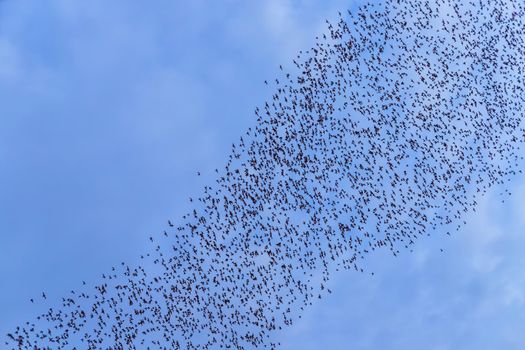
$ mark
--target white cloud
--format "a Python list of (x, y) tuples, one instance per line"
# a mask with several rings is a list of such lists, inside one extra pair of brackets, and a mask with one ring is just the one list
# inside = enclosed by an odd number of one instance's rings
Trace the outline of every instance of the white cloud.
[(290, 27), (294, 25), (294, 21), (291, 15), (291, 9), (289, 0), (270, 0), (264, 3), (264, 10), (263, 15), (268, 28), (274, 35), (278, 36), (284, 34), (284, 31), (290, 29)]
[(0, 37), (0, 81), (12, 81), (16, 79), (21, 75), (20, 61), (19, 55), (16, 49), (12, 43), (8, 40), (4, 38)]

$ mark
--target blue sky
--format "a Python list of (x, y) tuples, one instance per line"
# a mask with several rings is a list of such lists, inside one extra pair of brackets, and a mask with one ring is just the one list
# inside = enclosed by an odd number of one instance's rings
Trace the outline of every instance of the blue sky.
[[(175, 222), (190, 206), (188, 197), (199, 193), (204, 185), (214, 180), (214, 169), (225, 165), (231, 145), (255, 120), (253, 110), (274, 92), (262, 82), (276, 75), (280, 64), (288, 68), (297, 52), (312, 45), (314, 37), (324, 29), (324, 18), (335, 18), (337, 11), (357, 6), (358, 2), (301, 0), (241, 1), (156, 1), (144, 5), (122, 1), (92, 1), (88, 2), (7, 0), (0, 3), (0, 333), (5, 333), (21, 322), (31, 319), (50, 305), (39, 300), (32, 304), (28, 301), (45, 290), (51, 304), (72, 289), (80, 287), (82, 279), (90, 283), (121, 261), (134, 262), (145, 251), (148, 237), (163, 231), (168, 218)], [(499, 195), (501, 188), (494, 189), (467, 218), (467, 225), (451, 238), (436, 237), (418, 242), (412, 254), (405, 252), (397, 259), (384, 251), (366, 262), (375, 272), (375, 277), (341, 271), (331, 282), (334, 293), (307, 310), (302, 320), (278, 335), (285, 349), (497, 349), (522, 349), (525, 345), (525, 276), (524, 267), (525, 177), (516, 177), (509, 186), (513, 195), (509, 198)]]

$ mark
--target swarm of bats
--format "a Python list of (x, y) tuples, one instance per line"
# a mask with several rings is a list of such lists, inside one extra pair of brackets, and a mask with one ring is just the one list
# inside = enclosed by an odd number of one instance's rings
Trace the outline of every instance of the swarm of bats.
[(471, 2), (448, 0), (416, 1), (388, 0), (363, 6), (354, 13), (340, 13), (337, 23), (327, 22), (326, 33), (317, 38), (313, 47), (294, 58), (291, 72), (282, 71), (269, 85), (276, 89), (272, 99), (255, 110), (255, 124), (234, 144), (228, 163), (218, 173), (216, 182), (205, 188), (203, 194), (192, 202), (193, 211), (168, 226), (163, 236), (153, 239), (153, 247), (140, 266), (123, 265), (113, 269), (93, 290), (80, 290), (64, 298), (61, 308), (52, 309), (6, 335), (6, 349), (230, 349), (279, 348), (273, 332), (293, 323), (304, 309), (329, 292), (325, 282), (340, 268), (365, 271), (367, 254), (379, 249), (389, 249), (395, 257), (404, 249), (409, 249), (419, 237), (435, 232), (450, 233), (463, 223), (462, 217), (491, 186), (504, 183), (517, 171), (519, 148), (525, 137), (522, 118), (524, 96), (524, 7), (520, 1), (475, 0)]

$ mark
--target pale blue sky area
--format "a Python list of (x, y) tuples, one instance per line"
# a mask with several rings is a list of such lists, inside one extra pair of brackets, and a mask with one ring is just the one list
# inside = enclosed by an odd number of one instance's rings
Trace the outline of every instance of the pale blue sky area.
[[(53, 1), (5, 0), (0, 3), (0, 335), (33, 318), (85, 281), (94, 284), (101, 274), (122, 261), (135, 263), (146, 249), (148, 237), (162, 232), (168, 219), (175, 221), (191, 207), (188, 197), (201, 193), (202, 187), (215, 179), (214, 169), (225, 165), (231, 145), (255, 122), (254, 109), (270, 97), (274, 90), (263, 83), (277, 75), (281, 63), (286, 70), (299, 50), (310, 48), (316, 35), (324, 30), (324, 20), (364, 2), (307, 0), (225, 1)], [(286, 350), (337, 349), (525, 349), (525, 178), (521, 176), (510, 182), (511, 198), (500, 196), (501, 188), (491, 191), (467, 217), (467, 225), (449, 239), (441, 235), (417, 242), (413, 253), (404, 252), (397, 259), (385, 251), (369, 259), (366, 264), (376, 274), (372, 276), (348, 271), (334, 275), (330, 285), (334, 293), (307, 309), (301, 320), (277, 335)], [(38, 297), (45, 289), (49, 302), (43, 303)]]

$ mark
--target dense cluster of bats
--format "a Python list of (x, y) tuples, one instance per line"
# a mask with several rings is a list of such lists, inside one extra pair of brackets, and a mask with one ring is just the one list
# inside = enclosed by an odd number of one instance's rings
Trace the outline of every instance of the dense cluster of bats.
[(337, 23), (327, 21), (327, 30), (317, 38), (312, 48), (296, 56), (290, 74), (281, 68), (278, 78), (265, 84), (275, 87), (273, 98), (255, 110), (257, 121), (234, 145), (227, 165), (217, 172), (217, 180), (192, 202), (192, 210), (175, 224), (169, 222), (163, 235), (151, 239), (153, 246), (139, 267), (123, 264), (106, 275), (96, 289), (72, 291), (59, 308), (53, 308), (7, 334), (5, 344), (14, 349), (230, 349), (279, 348), (274, 332), (291, 324), (307, 306), (331, 291), (325, 286), (331, 275), (342, 268), (364, 272), (367, 253), (388, 248), (394, 256), (411, 247), (419, 237), (435, 232), (450, 233), (462, 224), (464, 213), (475, 208), (477, 199), (494, 184), (502, 184), (517, 171), (519, 148), (525, 137), (522, 119), (524, 95), (524, 7), (521, 1), (388, 0), (362, 6), (357, 11), (340, 13)]

